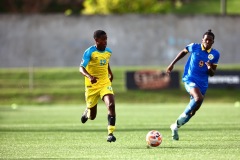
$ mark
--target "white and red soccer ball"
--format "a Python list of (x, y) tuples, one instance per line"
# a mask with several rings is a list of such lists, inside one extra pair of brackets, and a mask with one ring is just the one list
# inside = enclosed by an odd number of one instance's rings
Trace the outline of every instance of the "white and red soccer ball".
[(155, 130), (152, 130), (151, 132), (150, 130), (146, 136), (146, 141), (148, 146), (155, 147), (159, 146), (162, 142), (162, 136), (160, 132)]

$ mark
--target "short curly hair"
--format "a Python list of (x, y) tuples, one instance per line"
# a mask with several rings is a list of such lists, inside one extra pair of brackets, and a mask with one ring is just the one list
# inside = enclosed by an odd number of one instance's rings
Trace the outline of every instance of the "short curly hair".
[(94, 39), (99, 38), (103, 35), (106, 35), (106, 32), (102, 30), (96, 30), (93, 35), (93, 37)]
[(209, 35), (213, 37), (214, 40), (215, 36), (212, 32), (210, 28), (208, 31), (203, 34), (203, 38), (205, 35)]

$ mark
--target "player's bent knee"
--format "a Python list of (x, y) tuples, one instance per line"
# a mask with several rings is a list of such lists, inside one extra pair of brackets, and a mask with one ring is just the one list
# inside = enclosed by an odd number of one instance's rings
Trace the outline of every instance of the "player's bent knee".
[(195, 97), (195, 100), (197, 104), (201, 104), (203, 101), (204, 97), (202, 96), (197, 96), (199, 97)]

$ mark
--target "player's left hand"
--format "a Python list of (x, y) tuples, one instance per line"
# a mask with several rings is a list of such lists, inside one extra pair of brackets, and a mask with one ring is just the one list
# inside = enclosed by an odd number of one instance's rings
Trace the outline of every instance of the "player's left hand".
[(112, 74), (109, 78), (111, 82), (113, 81), (113, 77)]
[(212, 63), (211, 65), (210, 61), (208, 61), (204, 63), (206, 64), (208, 69), (211, 69), (212, 67)]

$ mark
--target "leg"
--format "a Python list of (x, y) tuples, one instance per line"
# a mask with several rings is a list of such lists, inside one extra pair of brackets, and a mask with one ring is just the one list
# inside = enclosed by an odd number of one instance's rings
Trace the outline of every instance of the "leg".
[(87, 106), (83, 114), (82, 113), (81, 122), (84, 123), (88, 120), (88, 119), (93, 120), (95, 119), (97, 114), (97, 110), (98, 98), (100, 97), (99, 94), (100, 91), (95, 89), (86, 89), (85, 96), (86, 104)]
[(94, 120), (96, 118), (97, 112), (97, 105), (95, 105), (95, 106), (89, 109), (90, 113), (88, 113), (88, 116), (90, 120)]
[(93, 120), (96, 118), (97, 112), (97, 105), (95, 105), (95, 106), (89, 109), (90, 108), (86, 108), (83, 114), (82, 113), (81, 122), (84, 123), (88, 120), (88, 119)]
[(188, 105), (184, 111), (179, 117), (177, 120), (177, 124), (178, 128), (179, 128), (190, 120), (191, 117), (195, 115), (196, 112), (200, 107), (203, 101), (204, 97), (201, 93), (200, 89), (198, 88), (192, 88), (191, 90), (190, 88), (190, 93), (191, 97), (190, 101)]
[[(172, 131), (172, 136), (173, 140), (179, 140), (178, 129), (179, 128), (190, 120), (190, 119), (196, 112), (200, 107), (203, 101), (204, 97), (202, 93), (199, 88), (196, 87), (196, 85), (192, 86), (191, 86), (186, 83), (185, 84), (186, 90), (188, 91), (191, 96), (190, 101), (188, 105), (184, 111), (178, 118), (176, 122), (170, 126), (170, 127)], [(205, 92), (206, 91), (202, 92), (205, 93)]]
[(117, 115), (116, 114), (115, 111), (115, 104), (114, 95), (112, 94), (108, 94), (103, 97), (103, 101), (104, 101), (108, 110), (108, 115), (113, 116)]
[(115, 106), (114, 95), (112, 94), (106, 94), (103, 98), (103, 100), (105, 103), (107, 107), (108, 111), (108, 136), (109, 134), (107, 141), (110, 142), (115, 142), (116, 140), (117, 139), (113, 136), (113, 132), (115, 129), (115, 125), (116, 119)]

